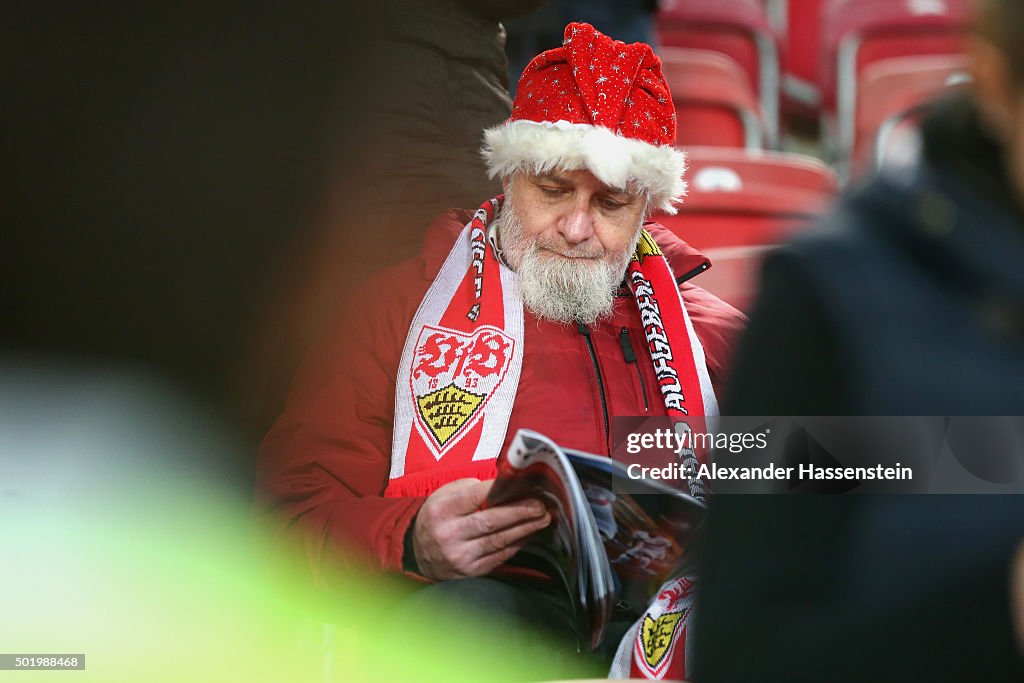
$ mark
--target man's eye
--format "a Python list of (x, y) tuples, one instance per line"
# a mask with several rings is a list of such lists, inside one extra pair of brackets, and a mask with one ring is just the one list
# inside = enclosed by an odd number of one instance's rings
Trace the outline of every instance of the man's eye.
[(608, 198), (600, 200), (604, 208), (610, 210), (616, 210), (624, 207), (627, 203)]

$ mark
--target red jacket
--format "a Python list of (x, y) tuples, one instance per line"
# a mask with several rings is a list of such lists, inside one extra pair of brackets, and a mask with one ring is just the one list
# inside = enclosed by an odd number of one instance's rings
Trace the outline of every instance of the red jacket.
[[(257, 504), (271, 511), (280, 528), (297, 532), (316, 575), (327, 569), (329, 557), (340, 558), (345, 565), (360, 565), (400, 572), (405, 531), (425, 498), (383, 498), (390, 467), (396, 377), (401, 354), (413, 315), (471, 213), (450, 211), (438, 218), (428, 231), (422, 255), (386, 270), (364, 284), (351, 299), (333, 329), (315, 349), (293, 385), (285, 410), (263, 442), (257, 475)], [(524, 357), (520, 382), (507, 433), (510, 439), (520, 427), (536, 430), (573, 449), (608, 454), (604, 403), (609, 416), (665, 415), (635, 304), (628, 293), (617, 302), (612, 317), (592, 327), (591, 336), (603, 382), (603, 403), (587, 341), (576, 326), (542, 321), (525, 310)], [(740, 312), (688, 281), (679, 288), (694, 327), (705, 351), (710, 377), (719, 397), (732, 342), (746, 319)], [(665, 254), (680, 280), (706, 269), (710, 261), (659, 225), (650, 223), (646, 226)], [(622, 330), (639, 362), (627, 363)]]

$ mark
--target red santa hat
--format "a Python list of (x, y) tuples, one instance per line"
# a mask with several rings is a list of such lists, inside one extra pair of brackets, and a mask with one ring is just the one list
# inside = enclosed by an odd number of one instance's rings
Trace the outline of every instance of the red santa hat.
[(675, 214), (673, 206), (685, 193), (685, 155), (673, 146), (676, 135), (676, 111), (661, 68), (661, 63), (648, 44), (627, 44), (612, 39), (585, 23), (571, 23), (565, 29), (563, 46), (542, 53), (530, 62), (521, 76), (510, 120), (485, 132), (483, 153), (491, 177), (506, 177), (516, 171), (541, 173), (558, 168), (566, 170), (587, 169), (608, 186), (623, 188), (632, 187), (648, 194), (652, 208)]

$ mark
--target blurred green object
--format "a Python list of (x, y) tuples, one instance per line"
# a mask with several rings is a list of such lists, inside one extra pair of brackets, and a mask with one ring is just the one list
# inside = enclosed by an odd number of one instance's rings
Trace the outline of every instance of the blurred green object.
[(31, 654), (85, 653), (85, 671), (36, 671), (31, 674), (0, 671), (0, 680), (163, 681), (270, 682), (516, 681), (541, 680), (563, 671), (556, 655), (523, 661), (503, 656), (503, 636), (498, 624), (472, 622), (462, 616), (434, 614), (421, 621), (391, 619), (409, 588), (354, 574), (340, 580), (330, 596), (313, 590), (305, 577), (304, 558), (293, 558), (253, 526), (248, 497), (216, 477), (216, 460), (229, 445), (215, 425), (194, 415), (193, 406), (161, 388), (128, 375), (0, 374), (0, 652)]
[(496, 661), (491, 653), (501, 651), (500, 633), (493, 624), (473, 624), (452, 614), (421, 623), (391, 624), (388, 616), (403, 592), (363, 577), (354, 576), (329, 599), (306, 588), (301, 572), (273, 571), (253, 551), (245, 501), (220, 498), (197, 481), (169, 479), (155, 497), (167, 497), (154, 507), (152, 498), (135, 516), (121, 517), (123, 511), (75, 517), (43, 513), (27, 518), (5, 514), (0, 523), (5, 559), (0, 574), (4, 594), (0, 638), (4, 652), (36, 653), (85, 652), (85, 672), (34, 672), (33, 680), (67, 679), (95, 681), (367, 681), (535, 681), (546, 673), (540, 662)]

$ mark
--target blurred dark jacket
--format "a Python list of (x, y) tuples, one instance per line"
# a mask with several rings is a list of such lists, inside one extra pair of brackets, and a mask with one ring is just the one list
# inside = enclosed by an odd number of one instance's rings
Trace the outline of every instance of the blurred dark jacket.
[[(804, 236), (766, 260), (760, 299), (741, 344), (723, 415), (1024, 415), (1024, 220), (1007, 182), (1000, 149), (982, 133), (971, 104), (960, 99), (939, 105), (924, 126), (924, 162), (911, 178), (879, 178), (842, 201), (820, 233)], [(707, 525), (702, 602), (696, 627), (697, 677), (702, 683), (733, 681), (905, 681), (1024, 680), (1024, 662), (1014, 643), (1009, 601), (1010, 560), (1024, 535), (1024, 495), (794, 496), (718, 496), (711, 507)], [(1020, 480), (1020, 447), (989, 449), (977, 441), (956, 452), (961, 464), (981, 455), (1010, 462), (1006, 472)]]
[(824, 230), (807, 235), (769, 257), (764, 267), (761, 298), (740, 349), (726, 406), (732, 415), (1024, 415), (1024, 239), (1024, 217), (1009, 188), (998, 147), (981, 131), (970, 103), (959, 99), (941, 103), (924, 125), (924, 163), (916, 174), (905, 179), (881, 177), (848, 197), (825, 222)]
[(332, 92), (342, 113), (332, 132), (324, 201), (317, 208), (313, 234), (288, 255), (280, 277), (279, 295), (264, 320), (262, 344), (245, 364), (257, 378), (240, 393), (251, 398), (253, 419), (264, 431), (281, 410), (288, 383), (311, 342), (331, 324), (331, 316), (349, 292), (377, 271), (416, 255), (432, 220), (450, 208), (474, 208), (501, 191), (500, 181), (488, 179), (480, 153), (484, 130), (507, 119), (512, 111), (506, 72), (505, 33), (499, 19), (533, 10), (546, 0), (373, 0), (350, 12), (341, 40), (346, 40), (346, 59), (335, 65), (338, 73)]
[(505, 32), (498, 20), (526, 13), (540, 6), (546, 0), (384, 0), (378, 5), (374, 31), (378, 36), (366, 54), (369, 73), (365, 91), (352, 94), (365, 102), (365, 119), (357, 153), (358, 163), (347, 165), (358, 173), (356, 191), (369, 199), (374, 221), (373, 237), (388, 239), (390, 263), (415, 255), (430, 222), (448, 208), (472, 208), (501, 191), (499, 181), (488, 179), (480, 151), (483, 130), (506, 120), (512, 111), (508, 89)]

